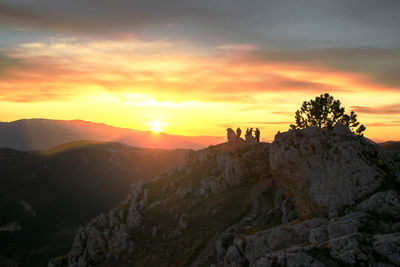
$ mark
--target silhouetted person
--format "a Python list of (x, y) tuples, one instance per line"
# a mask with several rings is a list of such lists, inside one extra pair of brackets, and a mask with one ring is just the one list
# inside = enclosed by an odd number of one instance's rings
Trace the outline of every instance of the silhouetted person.
[(241, 129), (239, 128), (237, 128), (236, 132), (237, 138), (240, 138), (241, 134)]
[(245, 136), (249, 135), (249, 127), (248, 129), (247, 127)]
[(250, 134), (252, 137), (253, 129), (254, 128), (250, 128), (249, 132), (249, 136)]
[(257, 127), (255, 131), (255, 136), (256, 142), (259, 142), (260, 138), (260, 131)]

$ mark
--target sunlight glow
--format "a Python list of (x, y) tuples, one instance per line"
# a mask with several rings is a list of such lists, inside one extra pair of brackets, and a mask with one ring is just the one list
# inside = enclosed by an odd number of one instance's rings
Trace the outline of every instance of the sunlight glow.
[(164, 122), (158, 120), (154, 120), (154, 121), (147, 123), (153, 128), (151, 128), (154, 133), (158, 133), (162, 131), (162, 127), (166, 126), (167, 124)]

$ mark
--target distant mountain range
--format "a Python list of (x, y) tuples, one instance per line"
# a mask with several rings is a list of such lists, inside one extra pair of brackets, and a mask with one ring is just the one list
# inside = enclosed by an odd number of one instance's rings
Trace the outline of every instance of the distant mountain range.
[(171, 135), (163, 133), (155, 134), (149, 131), (142, 131), (115, 127), (100, 123), (96, 123), (79, 120), (72, 120), (68, 121), (62, 120), (36, 119), (24, 119), (11, 122), (0, 122), (0, 147), (5, 147), (20, 150), (36, 150), (49, 149), (55, 146), (69, 142), (80, 140), (91, 140), (123, 143), (132, 146), (147, 148), (155, 148), (174, 149), (178, 148), (197, 149), (203, 148), (213, 144), (217, 144), (223, 142), (226, 137), (198, 136), (194, 137), (190, 136)]
[(120, 202), (129, 191), (130, 183), (151, 180), (158, 175), (183, 162), (187, 150), (183, 149), (174, 150), (148, 149), (137, 148), (117, 143), (104, 143), (88, 141), (81, 141), (61, 145), (50, 150), (25, 152), (6, 148), (0, 150), (0, 266), (46, 266), (49, 258), (67, 252), (72, 243), (74, 235), (81, 224), (86, 224), (88, 220), (102, 212), (106, 212)]
[(400, 141), (386, 141), (388, 142), (379, 143), (380, 147), (386, 150), (400, 150)]

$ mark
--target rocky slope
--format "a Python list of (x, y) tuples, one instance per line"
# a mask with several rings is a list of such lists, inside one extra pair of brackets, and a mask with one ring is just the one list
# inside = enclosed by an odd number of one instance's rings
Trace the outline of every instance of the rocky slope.
[(69, 254), (52, 260), (48, 266), (343, 266), (400, 266), (400, 154), (395, 151), (384, 152), (375, 144), (351, 134), (346, 127), (339, 125), (331, 131), (312, 128), (278, 134), (272, 144), (260, 143), (246, 143), (241, 140), (232, 139), (227, 143), (187, 154), (185, 164), (161, 176), (155, 181), (133, 185), (127, 198), (108, 213), (100, 215), (79, 230)]
[(129, 185), (133, 182), (150, 180), (160, 173), (165, 171), (175, 165), (182, 163), (187, 150), (165, 150), (136, 148), (116, 143), (76, 142), (62, 145), (46, 151), (26, 152), (0, 148), (0, 266), (14, 266), (10, 262), (14, 262), (20, 266), (45, 266), (51, 257), (67, 252), (81, 223), (86, 223), (93, 217), (102, 212), (109, 210), (120, 202), (121, 198), (129, 192)]

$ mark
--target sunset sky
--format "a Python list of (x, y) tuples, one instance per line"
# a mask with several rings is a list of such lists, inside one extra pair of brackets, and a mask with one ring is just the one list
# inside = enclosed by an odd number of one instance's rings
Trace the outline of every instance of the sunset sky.
[(48, 0), (0, 0), (0, 121), (10, 121), (24, 118), (79, 119), (104, 123), (115, 126), (144, 130), (150, 130), (158, 120), (163, 131), (170, 134), (191, 135), (225, 135), (226, 127), (259, 127), (265, 140), (272, 140), (277, 131), (285, 131), (294, 120), (294, 113), (304, 101), (326, 92), (340, 100), (347, 111), (354, 110), (367, 128), (365, 135), (377, 141), (400, 140), (400, 0), (256, 0), (252, 1), (226, 0), (111, 1), (101, 0), (60, 1)]

